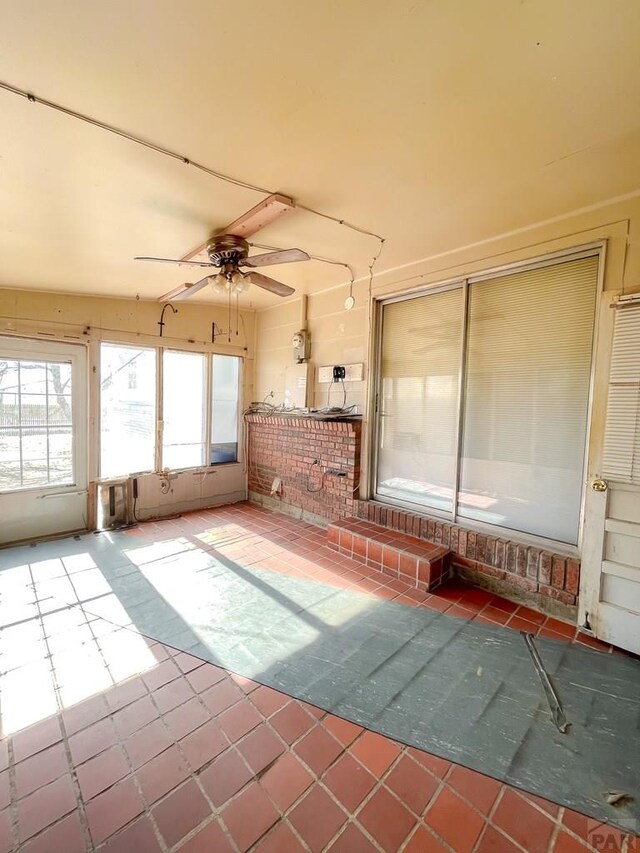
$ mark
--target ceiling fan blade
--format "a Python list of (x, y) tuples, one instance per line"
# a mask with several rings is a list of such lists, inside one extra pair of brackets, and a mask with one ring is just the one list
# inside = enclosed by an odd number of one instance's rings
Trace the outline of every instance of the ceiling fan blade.
[(180, 265), (189, 265), (201, 267), (211, 267), (215, 265), (208, 262), (190, 261), (182, 260), (142, 256), (138, 256), (133, 259), (135, 260), (148, 261)]
[(294, 262), (309, 260), (310, 256), (302, 250), (295, 248), (271, 252), (246, 258), (241, 261), (241, 265), (254, 268), (259, 267)]
[(289, 286), (275, 280), (260, 273), (252, 272), (248, 274), (249, 282), (281, 297), (289, 296), (294, 293), (295, 289)]
[(209, 281), (209, 275), (195, 283), (185, 283), (160, 297), (158, 301), (163, 302), (178, 301), (182, 301), (196, 293), (208, 285)]

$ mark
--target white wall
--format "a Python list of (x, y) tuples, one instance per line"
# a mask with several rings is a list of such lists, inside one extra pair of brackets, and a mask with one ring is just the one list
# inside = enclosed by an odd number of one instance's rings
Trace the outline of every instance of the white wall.
[[(354, 309), (345, 312), (344, 301), (348, 294), (347, 287), (333, 288), (308, 297), (307, 327), (311, 334), (311, 367), (309, 405), (318, 408), (326, 407), (327, 403), (328, 383), (318, 383), (317, 369), (325, 365), (361, 363), (366, 361), (368, 304), (366, 291), (362, 286), (354, 290), (357, 300)], [(261, 353), (256, 362), (256, 399), (261, 400), (273, 390), (275, 399), (270, 402), (282, 403), (293, 380), (294, 359), (291, 343), (292, 335), (302, 327), (301, 300), (294, 301), (260, 311), (257, 315), (256, 351)], [(358, 406), (358, 413), (362, 413), (365, 402), (365, 382), (346, 382), (347, 404)], [(342, 389), (334, 386), (331, 391), (330, 406), (342, 405)]]

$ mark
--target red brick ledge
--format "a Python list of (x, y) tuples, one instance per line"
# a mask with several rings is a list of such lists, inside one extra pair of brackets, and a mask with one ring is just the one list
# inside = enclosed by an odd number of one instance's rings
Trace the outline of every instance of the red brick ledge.
[(358, 501), (357, 513), (360, 518), (451, 548), (454, 565), (509, 584), (527, 593), (540, 595), (566, 606), (576, 607), (580, 575), (580, 562), (576, 559), (488, 534), (484, 534), (447, 522), (419, 515), (374, 501)]
[(450, 550), (444, 546), (426, 542), (416, 537), (395, 532), (391, 533), (388, 529), (357, 518), (352, 517), (330, 523), (327, 532), (327, 544), (347, 556), (364, 561), (367, 566), (402, 581), (409, 583), (415, 588), (427, 592), (432, 591), (449, 578), (450, 571), (449, 560)]
[(359, 419), (326, 420), (309, 417), (282, 415), (269, 415), (247, 414), (244, 419), (250, 424), (275, 425), (288, 428), (317, 430), (346, 433), (350, 435), (358, 435), (363, 422)]

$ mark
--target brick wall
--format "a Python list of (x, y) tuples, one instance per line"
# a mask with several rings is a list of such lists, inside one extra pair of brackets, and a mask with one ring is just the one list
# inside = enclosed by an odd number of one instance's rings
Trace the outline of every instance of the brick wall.
[[(496, 536), (476, 532), (452, 523), (427, 518), (373, 501), (361, 501), (356, 498), (360, 475), (361, 422), (357, 420), (322, 421), (299, 417), (250, 415), (246, 417), (249, 491), (268, 498), (274, 478), (282, 478), (282, 491), (278, 498), (283, 505), (304, 510), (323, 519), (332, 520), (354, 516), (446, 546), (453, 551), (453, 565), (479, 576), (505, 583), (527, 594), (558, 603), (559, 607), (576, 607), (580, 570), (578, 560)], [(347, 472), (345, 478), (321, 473), (327, 467)]]
[(448, 522), (425, 518), (412, 513), (370, 501), (359, 501), (357, 513), (361, 518), (449, 547), (454, 552), (452, 564), (507, 583), (525, 592), (547, 597), (563, 605), (573, 606), (577, 604), (580, 570), (579, 561), (538, 548), (528, 546), (487, 534), (478, 533)]
[[(282, 481), (282, 490), (279, 498), (284, 504), (302, 509), (330, 520), (356, 515), (357, 501), (353, 497), (360, 480), (360, 452), (361, 422), (357, 420), (323, 421), (300, 417), (248, 415), (246, 419), (249, 492), (269, 496), (274, 478), (279, 477)], [(322, 472), (327, 468), (346, 472), (345, 478)]]

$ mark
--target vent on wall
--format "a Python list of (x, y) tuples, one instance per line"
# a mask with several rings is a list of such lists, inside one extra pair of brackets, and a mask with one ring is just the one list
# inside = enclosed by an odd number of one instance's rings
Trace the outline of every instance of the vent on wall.
[(129, 524), (131, 515), (129, 496), (128, 480), (114, 480), (97, 483), (97, 527), (102, 530), (119, 528)]

